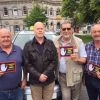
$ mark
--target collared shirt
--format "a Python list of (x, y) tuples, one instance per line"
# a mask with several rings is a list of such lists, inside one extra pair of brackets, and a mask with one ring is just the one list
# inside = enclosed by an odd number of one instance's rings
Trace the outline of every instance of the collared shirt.
[[(8, 54), (0, 48), (0, 69), (2, 66), (2, 70), (5, 70), (6, 67), (7, 72), (5, 72), (5, 74), (1, 76), (0, 77), (0, 90), (6, 90), (15, 88), (20, 84), (21, 80), (22, 72), (21, 67), (23, 63), (22, 62), (22, 52), (21, 48), (20, 48), (17, 46), (13, 45), (12, 52), (11, 50), (10, 54)], [(13, 67), (16, 69), (12, 70), (12, 68)]]
[(37, 41), (35, 37), (34, 37), (33, 41), (34, 41), (41, 55), (43, 54), (43, 52), (45, 41), (46, 38), (44, 36), (44, 40), (42, 44), (41, 44)]
[(87, 44), (86, 47), (86, 51), (88, 56), (87, 57), (88, 62), (91, 62), (97, 65), (100, 65), (100, 48), (97, 50), (94, 44), (94, 42), (91, 42)]

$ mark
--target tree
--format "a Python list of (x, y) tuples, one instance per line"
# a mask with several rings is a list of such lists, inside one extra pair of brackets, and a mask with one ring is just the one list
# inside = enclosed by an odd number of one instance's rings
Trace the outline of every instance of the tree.
[(82, 18), (81, 19), (83, 20), (80, 20), (84, 23), (91, 23), (93, 19), (92, 14), (92, 12), (90, 8), (90, 1), (92, 0), (80, 0), (79, 8), (79, 12), (80, 12)]
[(91, 0), (90, 4), (90, 8), (92, 11), (93, 18), (93, 22), (98, 22), (96, 21), (100, 20), (100, 0)]
[(100, 21), (100, 0), (78, 0), (80, 1), (74, 0), (63, 0), (62, 3), (62, 12), (61, 12), (63, 17), (68, 17), (72, 18), (75, 24), (80, 24), (80, 26), (83, 22), (83, 24), (86, 23), (87, 25), (87, 23), (91, 24), (98, 21), (99, 19)]
[(67, 18), (68, 20), (68, 18), (72, 20), (73, 20), (74, 27), (76, 28), (78, 22), (77, 18), (78, 19), (77, 9), (78, 7), (78, 3), (74, 0), (63, 0), (62, 3), (62, 9), (61, 14), (62, 16)]
[(100, 0), (80, 0), (79, 9), (79, 13), (80, 13), (82, 18), (81, 18), (83, 23), (93, 23), (97, 21), (98, 20), (100, 20)]
[(46, 16), (45, 15), (44, 10), (37, 4), (35, 5), (33, 5), (33, 7), (29, 14), (28, 14), (24, 20), (26, 24), (27, 27), (33, 26), (37, 21), (41, 21), (45, 23), (47, 20)]
[(62, 3), (62, 11), (61, 12), (63, 13), (61, 13), (63, 17), (68, 17), (73, 18), (74, 14), (74, 12), (75, 12), (77, 8), (77, 4), (75, 0), (63, 0)]

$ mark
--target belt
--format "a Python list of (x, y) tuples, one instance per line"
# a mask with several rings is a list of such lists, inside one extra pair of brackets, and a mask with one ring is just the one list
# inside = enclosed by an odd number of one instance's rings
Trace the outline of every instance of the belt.
[(59, 72), (59, 74), (66, 75), (66, 73), (63, 73)]

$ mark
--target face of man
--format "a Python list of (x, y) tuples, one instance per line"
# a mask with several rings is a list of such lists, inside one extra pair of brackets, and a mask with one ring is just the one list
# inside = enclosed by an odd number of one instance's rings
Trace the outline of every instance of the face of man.
[(66, 23), (62, 24), (61, 30), (61, 33), (63, 37), (64, 38), (70, 40), (72, 36), (73, 32), (73, 28), (72, 28), (70, 23)]
[(93, 26), (91, 30), (92, 38), (93, 36), (94, 41), (100, 41), (100, 24), (97, 24)]
[(11, 46), (12, 42), (11, 34), (9, 30), (5, 29), (1, 29), (0, 32), (0, 46), (4, 48), (9, 48)]
[(43, 38), (44, 36), (45, 31), (45, 27), (43, 23), (39, 22), (37, 22), (34, 26), (34, 30), (36, 38)]

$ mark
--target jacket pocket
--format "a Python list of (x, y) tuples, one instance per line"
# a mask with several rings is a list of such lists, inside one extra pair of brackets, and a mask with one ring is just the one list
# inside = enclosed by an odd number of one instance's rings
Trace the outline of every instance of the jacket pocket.
[(78, 83), (81, 82), (82, 78), (82, 71), (76, 71), (78, 70), (72, 72), (72, 79), (74, 83)]

